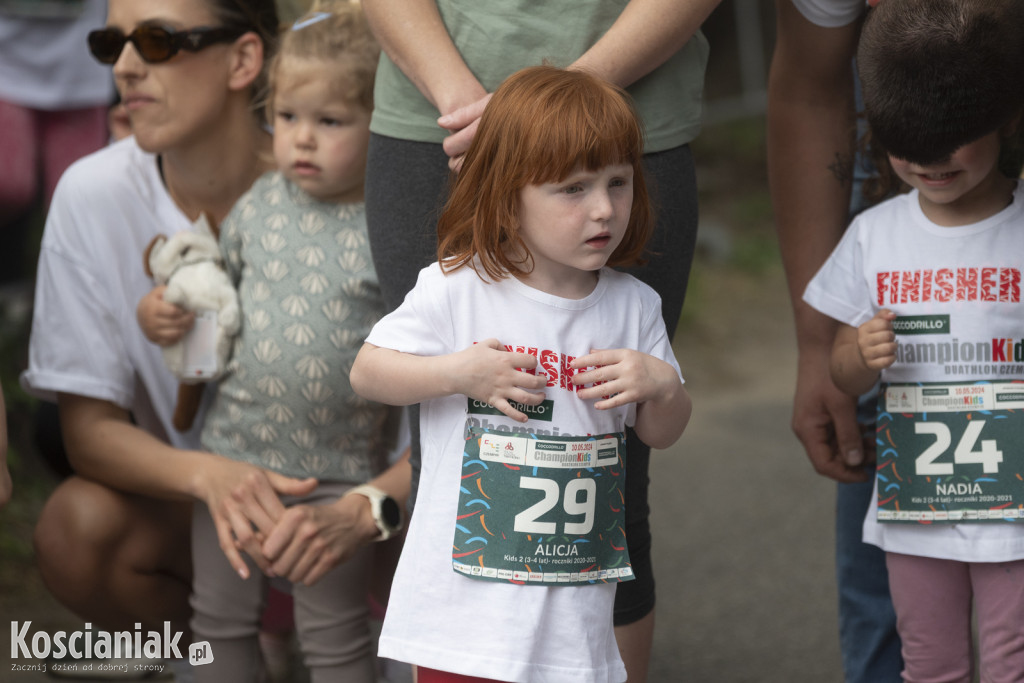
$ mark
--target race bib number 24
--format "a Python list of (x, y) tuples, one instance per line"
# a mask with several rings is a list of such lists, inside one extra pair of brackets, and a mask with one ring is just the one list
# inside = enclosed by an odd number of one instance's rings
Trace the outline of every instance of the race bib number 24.
[(877, 514), (879, 522), (944, 523), (1024, 521), (1024, 383), (1006, 381), (939, 384), (883, 384), (877, 421)]

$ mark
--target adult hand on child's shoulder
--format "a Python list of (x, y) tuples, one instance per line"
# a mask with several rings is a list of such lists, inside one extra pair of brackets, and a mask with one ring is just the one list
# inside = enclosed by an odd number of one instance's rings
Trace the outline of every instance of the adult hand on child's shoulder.
[(283, 577), (293, 582), (311, 586), (335, 566), (348, 560), (356, 551), (375, 540), (379, 533), (373, 518), (369, 502), (364, 496), (354, 495), (342, 497), (328, 505), (296, 505), (286, 510), (262, 546), (262, 553), (270, 563), (274, 575)]

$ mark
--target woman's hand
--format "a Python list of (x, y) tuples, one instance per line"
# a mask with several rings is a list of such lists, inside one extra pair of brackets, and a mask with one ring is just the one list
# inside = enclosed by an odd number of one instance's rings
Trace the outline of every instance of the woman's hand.
[(373, 541), (379, 532), (374, 522), (368, 498), (358, 495), (342, 497), (328, 505), (296, 505), (286, 510), (262, 546), (262, 554), (270, 564), (273, 574), (304, 585), (312, 585), (335, 566), (348, 560), (356, 551)]
[(187, 311), (176, 305), (164, 301), (163, 296), (167, 285), (161, 285), (154, 288), (142, 298), (137, 306), (137, 320), (144, 335), (148, 340), (160, 346), (169, 346), (177, 343), (192, 328), (195, 318), (194, 313)]
[(250, 576), (248, 568), (239, 551), (247, 553), (264, 573), (273, 575), (272, 565), (263, 553), (262, 546), (286, 510), (279, 497), (283, 495), (303, 496), (312, 493), (318, 482), (312, 478), (301, 480), (291, 478), (244, 463), (237, 462), (217, 455), (209, 454), (209, 460), (202, 468), (196, 488), (200, 497), (208, 506), (216, 528), (220, 546), (231, 565), (244, 580)]
[(448, 165), (452, 171), (457, 172), (461, 169), (464, 156), (474, 137), (484, 110), (493, 93), (488, 93), (478, 100), (470, 104), (459, 108), (439, 118), (438, 125), (448, 130), (450, 134), (443, 140), (443, 149), (449, 157)]

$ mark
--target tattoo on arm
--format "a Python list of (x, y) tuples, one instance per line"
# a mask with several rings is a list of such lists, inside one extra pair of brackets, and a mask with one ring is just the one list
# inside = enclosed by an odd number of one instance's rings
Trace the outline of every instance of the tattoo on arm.
[(836, 152), (834, 162), (827, 167), (839, 183), (842, 188), (852, 184), (853, 170), (853, 157), (849, 155), (844, 155)]

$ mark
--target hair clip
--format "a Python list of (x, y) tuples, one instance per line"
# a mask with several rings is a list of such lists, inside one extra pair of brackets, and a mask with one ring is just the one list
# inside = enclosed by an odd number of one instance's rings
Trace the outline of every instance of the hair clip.
[(297, 31), (308, 27), (330, 17), (332, 13), (326, 12), (317, 12), (305, 18), (301, 18), (294, 23), (291, 28), (292, 31)]

